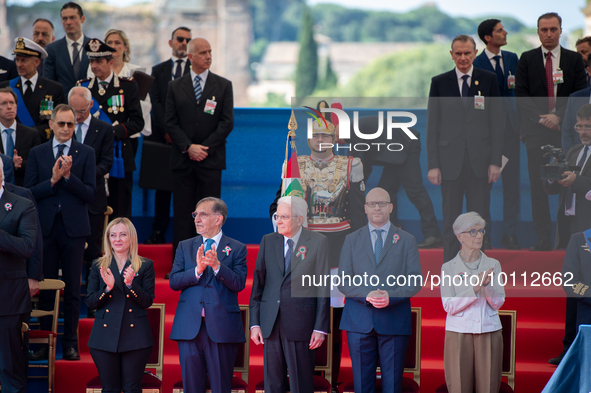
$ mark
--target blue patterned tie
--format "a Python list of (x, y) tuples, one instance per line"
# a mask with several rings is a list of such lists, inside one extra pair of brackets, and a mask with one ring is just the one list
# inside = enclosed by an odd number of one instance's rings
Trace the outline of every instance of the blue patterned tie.
[(7, 128), (2, 131), (6, 134), (6, 139), (5, 154), (11, 157), (11, 159), (14, 155), (14, 142), (12, 138), (12, 135), (13, 129), (9, 128)]
[(200, 99), (202, 94), (201, 79), (201, 78), (198, 74), (195, 78), (194, 89), (195, 94), (197, 103), (198, 104), (200, 103)]
[(293, 241), (292, 239), (288, 239), (287, 241), (288, 245), (288, 250), (286, 255), (285, 256), (285, 273), (283, 274), (287, 275), (289, 271), (293, 247)]
[(504, 91), (506, 87), (504, 74), (502, 69), (501, 66), (501, 55), (497, 55), (492, 58), (496, 61), (495, 72), (497, 76), (499, 86), (501, 95), (503, 95)]
[(374, 230), (374, 231), (377, 235), (375, 243), (375, 252), (374, 250), (376, 266), (379, 262), (381, 254), (383, 247), (383, 241), (381, 233), (385, 231), (378, 229)]
[(214, 240), (212, 239), (207, 239), (205, 243), (204, 255), (207, 251), (211, 250), (214, 243)]

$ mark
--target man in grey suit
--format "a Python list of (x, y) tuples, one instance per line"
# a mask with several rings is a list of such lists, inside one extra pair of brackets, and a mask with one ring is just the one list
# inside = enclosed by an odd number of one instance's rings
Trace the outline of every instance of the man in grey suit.
[[(371, 190), (366, 197), (365, 210), (368, 220), (368, 225), (348, 235), (342, 250), (339, 266), (339, 272), (343, 278), (339, 290), (347, 297), (340, 326), (340, 330), (346, 330), (353, 371), (354, 387), (357, 393), (375, 392), (376, 369), (379, 358), (382, 374), (382, 386), (384, 392), (400, 392), (406, 351), (411, 333), (411, 317), (410, 298), (420, 291), (422, 283), (420, 260), (416, 239), (410, 234), (394, 226), (389, 220), (393, 207), (388, 193), (380, 187)], [(355, 277), (365, 277), (371, 276), (370, 280), (362, 285), (355, 285)], [(374, 282), (374, 277), (379, 278), (379, 282)]]
[(66, 34), (65, 37), (50, 44), (45, 48), (48, 55), (44, 62), (43, 77), (59, 82), (63, 86), (65, 95), (75, 85), (78, 80), (86, 79), (89, 62), (84, 46), (91, 40), (82, 33), (82, 26), (85, 21), (85, 17), (82, 8), (77, 4), (73, 2), (68, 2), (62, 6), (60, 13), (63, 27)]
[[(307, 204), (301, 197), (288, 196), (279, 199), (276, 215), (278, 231), (264, 236), (260, 246), (255, 268), (250, 305), (250, 319), (251, 339), (256, 345), (264, 344), (264, 387), (266, 393), (284, 393), (288, 390), (292, 393), (307, 393), (313, 391), (313, 376), (315, 349), (321, 346), (330, 328), (329, 294), (326, 288), (303, 285), (302, 279), (305, 275), (319, 277), (324, 277), (329, 274), (327, 249), (328, 245), (327, 238), (322, 234), (303, 228), (307, 215)], [(289, 369), (289, 387), (287, 381), (287, 369)]]

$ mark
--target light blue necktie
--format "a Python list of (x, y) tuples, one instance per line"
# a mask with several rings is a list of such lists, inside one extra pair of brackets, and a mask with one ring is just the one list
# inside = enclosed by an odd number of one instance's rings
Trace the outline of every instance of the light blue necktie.
[(293, 241), (292, 239), (288, 239), (287, 241), (288, 245), (288, 250), (286, 255), (285, 256), (285, 273), (283, 274), (287, 275), (289, 271), (293, 247)]
[(11, 157), (11, 159), (14, 155), (14, 143), (12, 137), (12, 135), (13, 129), (9, 128), (7, 128), (3, 130), (4, 134), (5, 132), (7, 137), (6, 139), (5, 154)]
[(194, 90), (197, 102), (197, 104), (199, 104), (202, 93), (201, 81), (201, 77), (198, 75), (195, 77)]
[(83, 143), (82, 136), (82, 123), (78, 123), (78, 126), (76, 132), (76, 139), (79, 143)]
[(377, 229), (373, 231), (376, 233), (377, 237), (375, 243), (375, 253), (374, 251), (376, 265), (380, 263), (379, 262), (381, 254), (383, 247), (383, 240), (381, 234), (384, 231), (380, 229)]

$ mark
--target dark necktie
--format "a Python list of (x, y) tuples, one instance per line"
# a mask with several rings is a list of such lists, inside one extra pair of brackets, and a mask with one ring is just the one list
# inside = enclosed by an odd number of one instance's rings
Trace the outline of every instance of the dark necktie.
[(196, 98), (197, 103), (199, 105), (202, 92), (201, 82), (201, 78), (198, 74), (195, 78), (194, 82), (194, 90)]
[(32, 83), (30, 80), (26, 80), (25, 83), (26, 86), (23, 97), (25, 105), (28, 106), (30, 100), (32, 95)]
[(285, 273), (283, 274), (287, 275), (289, 271), (292, 254), (293, 246), (293, 241), (292, 239), (288, 239), (287, 241), (288, 245), (288, 249), (287, 253), (284, 258), (285, 264)]
[(495, 72), (497, 76), (499, 86), (501, 95), (503, 95), (504, 91), (506, 87), (504, 74), (502, 69), (501, 64), (502, 59), (500, 55), (497, 55), (492, 58), (496, 61)]
[(72, 54), (72, 63), (74, 74), (76, 81), (78, 77), (80, 66), (80, 59), (78, 45), (80, 45), (76, 42), (75, 41), (72, 45), (73, 49)]
[(376, 265), (379, 264), (381, 254), (383, 247), (383, 242), (382, 235), (381, 235), (384, 231), (380, 229), (377, 229), (373, 231), (376, 233), (375, 250), (374, 252)]
[(462, 86), (462, 90), (461, 92), (464, 104), (465, 105), (469, 104), (468, 103), (469, 86), (468, 81), (469, 75), (463, 75), (462, 78), (463, 79)]
[(14, 142), (12, 136), (13, 129), (9, 128), (8, 128), (3, 130), (3, 131), (6, 135), (6, 141), (5, 150), (5, 154), (11, 157), (11, 159), (14, 155)]
[(56, 155), (56, 160), (63, 155), (64, 149), (67, 146), (64, 144), (59, 144), (57, 145), (58, 149), (57, 156)]
[[(566, 210), (568, 210), (572, 207), (573, 193), (572, 186), (568, 186), (566, 190), (565, 195), (565, 206)], [(587, 157), (589, 148), (588, 146), (584, 146), (584, 151), (580, 159), (577, 161), (576, 166), (582, 167), (580, 171), (575, 171), (575, 174), (579, 175), (581, 173)]]
[(182, 75), (182, 62), (184, 62), (180, 59), (176, 60), (176, 62), (177, 64), (174, 75), (174, 79), (177, 79), (181, 77)]
[(548, 103), (549, 112), (553, 111), (555, 107), (554, 85), (552, 76), (553, 74), (553, 65), (552, 56), (553, 56), (551, 52), (546, 52), (546, 65), (545, 67), (547, 83), (548, 97), (549, 98)]

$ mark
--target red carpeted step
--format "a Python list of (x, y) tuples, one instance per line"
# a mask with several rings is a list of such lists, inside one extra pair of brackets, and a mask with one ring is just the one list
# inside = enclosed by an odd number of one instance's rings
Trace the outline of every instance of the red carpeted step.
[[(563, 297), (538, 297), (542, 295), (562, 296), (560, 287), (546, 292), (541, 288), (529, 288), (513, 290), (513, 294), (534, 296), (530, 297), (508, 297), (502, 309), (517, 310), (516, 371), (516, 389), (523, 391), (541, 391), (556, 367), (548, 365), (546, 360), (560, 353), (566, 302)], [(433, 392), (444, 381), (443, 360), (443, 348), (446, 317), (437, 288), (428, 297), (420, 296), (412, 299), (412, 306), (422, 307), (422, 357), (421, 392)], [(168, 339), (172, 325), (180, 292), (171, 291), (168, 280), (163, 278), (170, 270), (172, 263), (172, 245), (140, 245), (140, 255), (154, 260), (156, 269), (156, 293), (154, 303), (166, 303), (163, 382), (163, 392), (171, 392), (173, 384), (181, 378), (177, 344)], [(71, 362), (60, 360), (56, 362), (56, 393), (84, 392), (86, 382), (98, 374), (88, 351), (87, 343), (94, 320), (83, 318), (80, 322), (80, 344), (81, 362)], [(538, 253), (526, 251), (491, 250), (488, 255), (499, 260), (505, 272), (527, 273), (527, 277), (534, 272), (560, 272), (564, 251)], [(251, 343), (250, 352), (249, 391), (253, 393), (255, 384), (263, 378), (263, 348)], [(423, 274), (439, 274), (443, 258), (441, 249), (420, 251)], [(252, 285), (252, 276), (258, 250), (258, 245), (250, 245), (247, 250), (248, 274), (246, 287), (239, 295), (239, 304), (248, 304)], [(351, 366), (345, 334), (340, 380), (347, 381), (352, 379)]]

